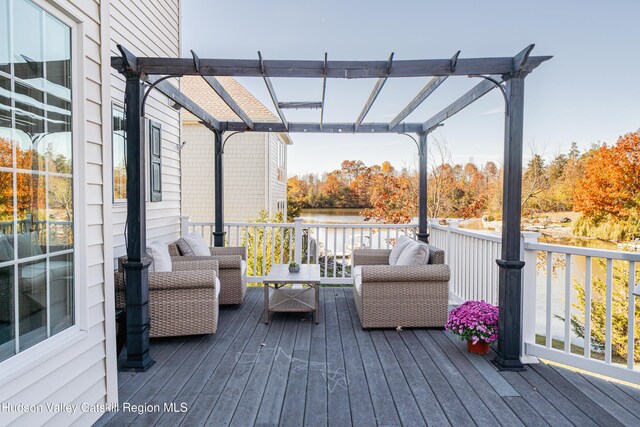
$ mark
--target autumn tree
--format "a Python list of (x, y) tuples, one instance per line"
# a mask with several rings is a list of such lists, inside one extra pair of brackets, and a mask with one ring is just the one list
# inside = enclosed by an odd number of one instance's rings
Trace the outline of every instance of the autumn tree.
[(611, 146), (604, 144), (589, 151), (583, 160), (583, 174), (577, 182), (574, 198), (574, 205), (576, 210), (581, 211), (583, 215), (576, 225), (576, 231), (580, 234), (616, 240), (627, 240), (636, 237), (640, 237), (640, 130), (623, 135), (619, 138), (615, 145)]
[(388, 162), (383, 162), (380, 169), (380, 172), (372, 176), (369, 188), (370, 200), (372, 207), (364, 210), (360, 213), (365, 217), (365, 221), (373, 220), (378, 222), (389, 223), (409, 223), (417, 215), (417, 190), (415, 181), (405, 169), (398, 174), (393, 166)]

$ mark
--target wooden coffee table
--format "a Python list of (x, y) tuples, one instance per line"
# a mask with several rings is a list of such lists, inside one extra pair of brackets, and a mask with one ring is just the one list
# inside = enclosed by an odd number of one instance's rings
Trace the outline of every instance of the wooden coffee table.
[[(304, 264), (300, 265), (300, 271), (296, 273), (290, 273), (287, 264), (274, 264), (267, 276), (263, 279), (264, 291), (264, 322), (269, 324), (269, 317), (271, 312), (313, 312), (313, 319), (316, 324), (319, 322), (319, 302), (320, 266), (317, 264)], [(293, 287), (290, 285), (302, 285), (299, 287)]]

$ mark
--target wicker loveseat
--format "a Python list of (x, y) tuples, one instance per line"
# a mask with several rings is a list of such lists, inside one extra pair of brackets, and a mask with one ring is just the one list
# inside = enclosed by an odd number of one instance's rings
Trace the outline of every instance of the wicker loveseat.
[(450, 276), (449, 267), (444, 264), (444, 251), (428, 244), (429, 258), (427, 265), (389, 265), (389, 256), (392, 250), (372, 249), (357, 249), (353, 251), (353, 259), (354, 269), (352, 273), (354, 280), (353, 293), (362, 328), (428, 327), (444, 327), (448, 314), (448, 283)]
[(203, 260), (212, 259), (218, 261), (219, 267), (219, 277), (221, 284), (220, 295), (218, 300), (220, 305), (242, 304), (246, 292), (247, 280), (247, 251), (246, 247), (210, 247), (211, 256), (184, 256), (176, 243), (169, 244), (169, 252), (173, 261), (178, 261), (186, 259), (191, 260)]
[[(150, 338), (160, 337), (207, 334), (215, 333), (217, 329), (218, 315), (218, 300), (219, 288), (217, 281), (218, 262), (214, 260), (173, 262), (171, 272), (148, 272), (149, 297)], [(126, 283), (123, 265), (127, 258), (119, 258), (119, 269), (115, 274), (116, 306), (121, 309), (126, 306), (125, 295)]]

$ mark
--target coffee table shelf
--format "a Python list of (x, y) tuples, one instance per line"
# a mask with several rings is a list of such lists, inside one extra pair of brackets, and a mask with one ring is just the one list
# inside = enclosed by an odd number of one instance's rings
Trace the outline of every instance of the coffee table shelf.
[[(319, 321), (319, 296), (320, 274), (320, 266), (316, 264), (304, 264), (300, 266), (300, 272), (292, 273), (288, 271), (288, 265), (284, 264), (275, 264), (263, 281), (264, 287), (264, 322), (269, 324), (269, 317), (271, 312), (313, 312), (314, 321), (317, 325)], [(299, 285), (293, 287), (287, 285)]]

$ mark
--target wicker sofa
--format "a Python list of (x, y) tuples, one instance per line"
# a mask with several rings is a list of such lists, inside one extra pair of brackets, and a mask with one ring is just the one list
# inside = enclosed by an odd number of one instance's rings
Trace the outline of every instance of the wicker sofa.
[(173, 261), (178, 261), (186, 259), (191, 260), (203, 260), (212, 259), (218, 261), (219, 267), (219, 277), (221, 284), (220, 295), (218, 300), (220, 305), (242, 304), (246, 292), (247, 282), (247, 251), (246, 247), (210, 247), (211, 256), (184, 256), (176, 243), (169, 244), (169, 252)]
[[(217, 283), (218, 260), (208, 260), (194, 261), (190, 260), (173, 263), (171, 272), (148, 272), (149, 297), (150, 338), (160, 337), (211, 334), (216, 332), (218, 320), (218, 301), (219, 287)], [(127, 258), (119, 258), (119, 269), (115, 274), (116, 308), (124, 308), (126, 304), (125, 297), (126, 282), (123, 266)]]
[(357, 249), (353, 251), (353, 261), (354, 269), (352, 273), (354, 280), (353, 292), (358, 314), (363, 328), (427, 327), (444, 327), (448, 314), (448, 284), (450, 276), (449, 267), (444, 264), (444, 251), (428, 244), (429, 258), (427, 265), (389, 265), (389, 256), (392, 250), (372, 249)]

